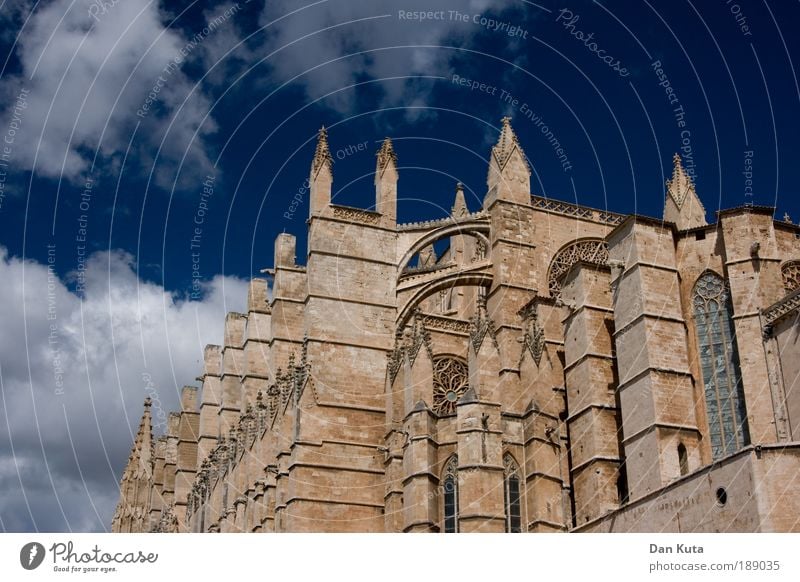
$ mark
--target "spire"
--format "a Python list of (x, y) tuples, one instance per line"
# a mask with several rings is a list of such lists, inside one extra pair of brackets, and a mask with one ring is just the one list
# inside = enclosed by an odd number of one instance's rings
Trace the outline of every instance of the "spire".
[(499, 139), (497, 143), (492, 150), (493, 155), (501, 169), (503, 169), (513, 153), (517, 148), (524, 159), (524, 155), (518, 141), (518, 139), (511, 125), (511, 118), (507, 116), (502, 118), (502, 126)]
[(386, 137), (376, 155), (377, 160), (375, 176), (376, 200), (375, 207), (378, 213), (382, 215), (384, 220), (390, 224), (396, 224), (397, 190), (398, 175), (397, 166), (397, 157), (391, 139)]
[(490, 155), (487, 182), (488, 191), (483, 204), (485, 210), (490, 209), (496, 201), (510, 202), (522, 205), (530, 205), (530, 177), (531, 173), (529, 165), (508, 117), (503, 117), (499, 138)]
[[(309, 217), (323, 215), (330, 207), (333, 176), (332, 171), (333, 161), (328, 142), (328, 134), (326, 129), (323, 125), (319, 131), (315, 153), (312, 161), (309, 182)], [(283, 214), (287, 218), (292, 218), (295, 206), (291, 206), (290, 212)]]
[(689, 176), (685, 171), (683, 167), (681, 158), (679, 154), (675, 153), (673, 157), (673, 174), (672, 179), (667, 181), (666, 184), (669, 194), (675, 202), (679, 209), (682, 207), (685, 200), (690, 191), (696, 194), (693, 182)]
[(378, 178), (382, 175), (390, 163), (396, 167), (397, 162), (397, 158), (391, 139), (387, 137), (383, 142), (379, 150), (376, 155), (377, 159), (377, 164), (376, 173)]
[(144, 410), (137, 434), (125, 469), (120, 483), (120, 499), (112, 523), (112, 532), (139, 532), (146, 531), (148, 526), (145, 518), (149, 512), (149, 502), (147, 494), (152, 486), (153, 466), (153, 445), (151, 411), (151, 400), (148, 396), (144, 402)]
[[(132, 477), (137, 477), (142, 475), (152, 469), (152, 444), (153, 442), (151, 412), (150, 412), (152, 401), (148, 396), (144, 401), (144, 409), (138, 430), (131, 453), (129, 457), (129, 462), (125, 473)], [(124, 474), (123, 479), (127, 476)]]
[(315, 153), (312, 164), (312, 177), (315, 177), (321, 168), (327, 164), (329, 171), (332, 171), (333, 159), (330, 152), (328, 141), (328, 135), (327, 130), (323, 124), (318, 133), (318, 138)]
[(673, 157), (673, 171), (672, 178), (666, 181), (667, 193), (664, 211), (664, 219), (675, 223), (678, 229), (683, 230), (707, 225), (704, 208), (701, 201), (696, 192), (692, 177), (685, 171), (680, 155), (675, 153)]
[(456, 186), (456, 194), (454, 203), (451, 210), (451, 216), (458, 218), (467, 216), (469, 212), (466, 203), (462, 183), (458, 182)]

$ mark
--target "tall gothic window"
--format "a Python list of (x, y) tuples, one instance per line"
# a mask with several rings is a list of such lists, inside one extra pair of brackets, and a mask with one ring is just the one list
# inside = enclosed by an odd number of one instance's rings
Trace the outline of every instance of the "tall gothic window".
[(723, 279), (715, 273), (708, 271), (701, 276), (695, 285), (693, 303), (697, 331), (700, 362), (702, 372), (712, 454), (713, 458), (717, 459), (734, 452), (749, 443), (745, 404), (732, 313), (729, 291)]
[(522, 532), (521, 521), (521, 476), (519, 468), (517, 464), (511, 456), (507, 454), (504, 458), (504, 467), (505, 471), (504, 482), (504, 495), (506, 519), (506, 532), (513, 533), (518, 533)]
[(445, 465), (443, 483), (444, 515), (444, 533), (456, 533), (458, 530), (458, 457), (454, 454)]

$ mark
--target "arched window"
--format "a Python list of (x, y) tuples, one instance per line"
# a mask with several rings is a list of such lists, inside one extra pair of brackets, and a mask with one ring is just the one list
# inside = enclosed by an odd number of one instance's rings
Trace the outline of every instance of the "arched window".
[(456, 533), (458, 530), (458, 457), (454, 454), (448, 461), (445, 466), (443, 478), (444, 520), (444, 526), (443, 531), (446, 533)]
[(712, 454), (715, 460), (736, 451), (749, 443), (745, 405), (729, 291), (722, 277), (710, 271), (699, 277), (694, 289), (693, 304), (696, 323), (700, 364), (702, 372)]
[(518, 533), (522, 532), (521, 519), (521, 474), (518, 465), (511, 456), (507, 454), (504, 458), (504, 493), (506, 521), (506, 532), (511, 533)]
[(683, 443), (679, 443), (677, 450), (679, 462), (680, 472), (681, 477), (688, 474), (689, 470), (687, 449)]

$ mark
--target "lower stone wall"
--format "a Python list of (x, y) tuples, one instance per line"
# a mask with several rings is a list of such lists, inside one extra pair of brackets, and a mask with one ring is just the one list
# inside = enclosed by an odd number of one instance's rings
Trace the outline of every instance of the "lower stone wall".
[(577, 532), (667, 532), (671, 533), (692, 532), (712, 533), (721, 532), (800, 532), (800, 447), (800, 443), (792, 443), (785, 446), (748, 447), (728, 457), (678, 479), (665, 487), (626, 506), (573, 530)]

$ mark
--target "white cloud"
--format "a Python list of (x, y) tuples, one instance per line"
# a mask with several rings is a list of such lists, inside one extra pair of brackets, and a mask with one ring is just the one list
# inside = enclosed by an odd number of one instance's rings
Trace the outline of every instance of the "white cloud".
[[(200, 371), (204, 345), (221, 342), (225, 313), (245, 308), (247, 285), (240, 279), (218, 276), (208, 283), (204, 300), (192, 302), (177, 299), (158, 285), (138, 280), (131, 255), (117, 251), (95, 253), (88, 262), (84, 299), (70, 293), (61, 280), (49, 276), (45, 264), (8, 257), (0, 246), (0, 319), (3, 323), (0, 344), (0, 529), (93, 530), (108, 528), (117, 498), (118, 471), (128, 456), (146, 395), (157, 396), (164, 413), (176, 409), (180, 387), (191, 384)], [(149, 374), (157, 394), (149, 394), (143, 374)], [(153, 406), (154, 422), (158, 422), (161, 410)]]
[[(420, 0), (356, 2), (349, 0), (329, 0), (282, 19), (267, 29), (266, 52), (280, 51), (269, 60), (277, 81), (286, 81), (302, 74), (297, 82), (303, 83), (310, 98), (315, 99), (354, 83), (370, 79), (422, 75), (447, 76), (452, 61), (458, 52), (447, 48), (428, 48), (424, 46), (460, 47), (467, 45), (471, 38), (487, 30), (471, 20), (476, 15), (498, 16), (509, 7), (519, 4), (510, 0)], [(420, 104), (424, 88), (417, 82), (410, 80), (381, 83), (382, 105), (393, 106), (414, 101)], [(299, 8), (293, 0), (266, 1), (261, 24), (266, 25)], [(356, 110), (357, 99), (352, 90), (326, 97), (324, 104), (345, 114)], [(417, 12), (444, 11), (444, 19), (419, 21), (399, 17), (399, 10), (409, 13)], [(468, 23), (451, 16), (450, 10), (469, 15)], [(357, 52), (396, 46), (406, 48), (376, 51), (353, 56)]]
[[(216, 129), (213, 120), (202, 121), (209, 111), (209, 99), (197, 89), (184, 106), (183, 101), (193, 90), (193, 82), (179, 69), (165, 76), (164, 69), (189, 42), (179, 30), (165, 27), (166, 17), (159, 12), (159, 2), (151, 0), (127, 0), (116, 2), (103, 12), (96, 9), (100, 4), (90, 0), (55, 0), (47, 4), (38, 4), (24, 28), (20, 29), (16, 52), (21, 64), (21, 73), (13, 77), (5, 76), (0, 84), (0, 95), (4, 97), (2, 127), (6, 127), (11, 118), (10, 105), (21, 89), (29, 90), (28, 103), (13, 148), (13, 162), (22, 169), (34, 169), (42, 175), (76, 180), (91, 167), (95, 150), (107, 159), (124, 155), (136, 122), (142, 123), (137, 135), (143, 151), (150, 152), (141, 162), (150, 162), (171, 121), (162, 154), (168, 163), (180, 160), (188, 148), (187, 165), (204, 173), (210, 164), (202, 141), (192, 144), (192, 136), (199, 127), (201, 139)], [(142, 118), (136, 115), (160, 75), (166, 79), (157, 100), (157, 109)], [(13, 16), (7, 20), (21, 26), (20, 6), (26, 5), (19, 1)], [(174, 174), (159, 172), (162, 185), (170, 186)], [(201, 51), (195, 48), (190, 58), (197, 58)]]

